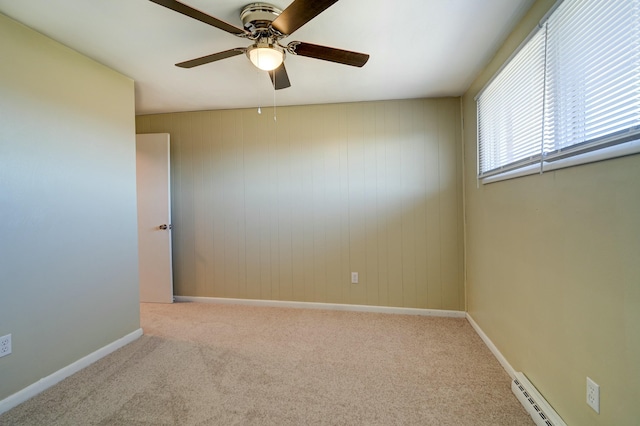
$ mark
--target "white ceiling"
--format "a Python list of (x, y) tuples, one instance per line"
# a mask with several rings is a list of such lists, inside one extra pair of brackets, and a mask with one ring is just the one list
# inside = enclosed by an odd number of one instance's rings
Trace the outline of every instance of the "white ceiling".
[[(295, 40), (367, 53), (372, 57), (362, 69), (293, 55), (287, 55), (286, 64), (292, 87), (275, 92), (277, 105), (293, 105), (462, 95), (515, 24), (531, 5), (533, 0), (341, 0), (284, 40), (283, 44)], [(0, 12), (136, 80), (136, 114), (250, 107), (273, 104), (274, 92), (267, 73), (258, 70), (242, 55), (190, 69), (175, 68), (175, 63), (236, 47), (248, 46), (250, 42), (145, 0), (0, 0)], [(182, 0), (188, 5), (242, 28), (239, 12), (251, 0)], [(271, 0), (275, 6), (285, 10), (292, 0)]]

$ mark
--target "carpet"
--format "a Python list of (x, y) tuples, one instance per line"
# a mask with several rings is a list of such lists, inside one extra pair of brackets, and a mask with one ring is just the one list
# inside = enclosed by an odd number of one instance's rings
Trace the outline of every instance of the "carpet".
[(145, 335), (1, 416), (0, 425), (454, 425), (533, 425), (532, 421), (510, 390), (510, 378), (465, 319), (429, 317), (353, 312), (188, 303), (141, 305), (141, 323)]

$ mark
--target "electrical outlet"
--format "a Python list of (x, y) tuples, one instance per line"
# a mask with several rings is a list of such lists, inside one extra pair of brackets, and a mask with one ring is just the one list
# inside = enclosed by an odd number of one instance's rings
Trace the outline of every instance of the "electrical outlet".
[(0, 357), (6, 356), (10, 354), (11, 354), (12, 350), (11, 343), (11, 334), (9, 334), (4, 336), (0, 337)]
[(351, 283), (355, 284), (359, 282), (358, 272), (352, 272), (351, 275)]
[(586, 400), (588, 405), (595, 411), (599, 414), (599, 385), (587, 376), (587, 387)]

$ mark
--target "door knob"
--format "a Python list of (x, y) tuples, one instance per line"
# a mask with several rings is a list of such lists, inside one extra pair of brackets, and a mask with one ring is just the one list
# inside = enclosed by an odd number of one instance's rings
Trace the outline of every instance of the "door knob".
[(163, 230), (172, 229), (172, 224), (164, 224), (159, 226), (159, 229)]

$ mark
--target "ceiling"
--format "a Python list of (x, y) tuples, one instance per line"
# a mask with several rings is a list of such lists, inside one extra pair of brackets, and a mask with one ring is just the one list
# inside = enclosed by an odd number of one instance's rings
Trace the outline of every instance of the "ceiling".
[[(371, 54), (370, 60), (362, 69), (289, 54), (285, 61), (292, 87), (274, 92), (267, 73), (256, 68), (242, 55), (190, 69), (176, 68), (176, 63), (236, 47), (247, 47), (250, 42), (146, 0), (0, 0), (0, 12), (135, 80), (136, 114), (252, 107), (273, 104), (274, 98), (278, 106), (448, 96), (461, 96), (516, 23), (532, 4), (533, 0), (346, 0), (339, 1), (282, 42), (297, 40)], [(241, 28), (240, 11), (251, 0), (182, 0), (188, 5)], [(275, 6), (285, 10), (292, 0), (271, 0)]]

